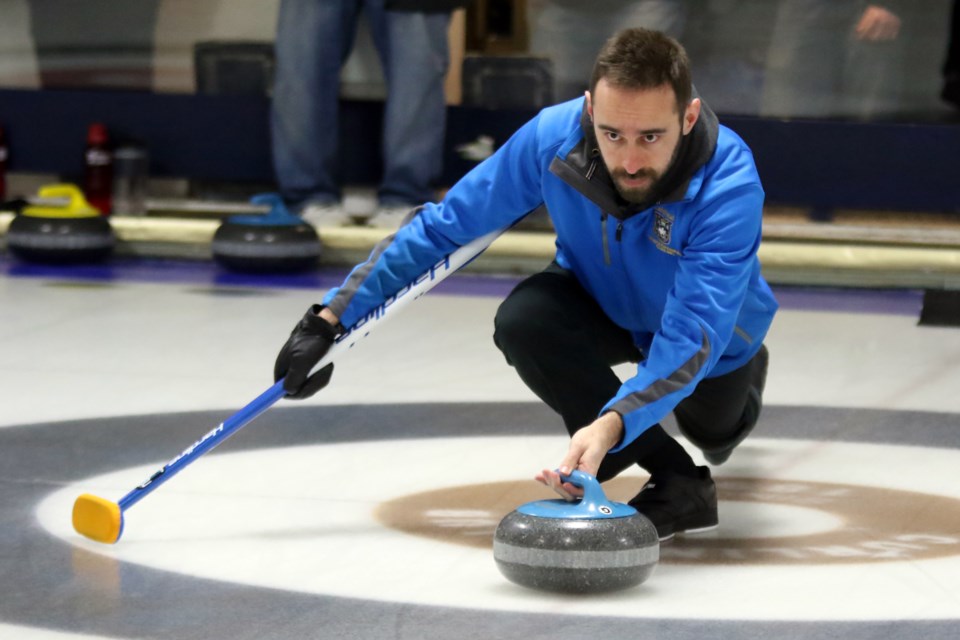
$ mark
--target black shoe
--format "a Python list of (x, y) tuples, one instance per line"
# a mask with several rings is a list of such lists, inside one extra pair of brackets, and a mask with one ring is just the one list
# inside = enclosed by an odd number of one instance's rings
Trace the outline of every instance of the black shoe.
[(709, 530), (718, 527), (717, 493), (715, 484), (707, 467), (699, 466), (697, 478), (668, 473), (651, 477), (641, 490), (628, 504), (652, 521), (656, 529), (660, 540), (665, 541), (680, 533), (695, 533)]

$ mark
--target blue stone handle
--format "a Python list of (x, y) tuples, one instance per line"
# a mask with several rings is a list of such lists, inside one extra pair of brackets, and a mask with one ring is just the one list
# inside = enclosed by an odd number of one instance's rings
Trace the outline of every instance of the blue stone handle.
[(263, 193), (254, 195), (251, 199), (251, 204), (266, 205), (271, 207), (265, 218), (274, 223), (285, 223), (296, 218), (289, 210), (286, 206), (283, 199), (279, 193)]
[(303, 219), (289, 211), (279, 193), (261, 193), (251, 197), (250, 202), (255, 205), (262, 205), (271, 207), (266, 214), (242, 214), (230, 216), (227, 220), (232, 224), (250, 226), (292, 226), (305, 224)]
[(578, 470), (574, 470), (568, 476), (558, 471), (562, 481), (570, 483), (583, 489), (585, 494), (573, 509), (583, 512), (583, 515), (595, 516), (611, 516), (618, 510), (616, 505), (607, 499), (600, 484), (594, 476)]
[(598, 481), (591, 475), (575, 470), (570, 475), (558, 472), (563, 482), (568, 482), (584, 489), (584, 496), (578, 501), (568, 502), (561, 499), (541, 500), (527, 503), (517, 508), (518, 512), (527, 515), (548, 518), (577, 519), (596, 519), (630, 517), (636, 515), (637, 511), (629, 505), (610, 501), (606, 497)]

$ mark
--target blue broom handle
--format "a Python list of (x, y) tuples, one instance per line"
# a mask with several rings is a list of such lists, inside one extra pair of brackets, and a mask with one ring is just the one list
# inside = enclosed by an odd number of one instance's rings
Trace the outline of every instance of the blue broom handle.
[(285, 395), (282, 378), (259, 396), (170, 461), (143, 483), (131, 491), (119, 501), (118, 506), (123, 510), (127, 509), (171, 478), (196, 459), (214, 448), (226, 440), (232, 435), (264, 412)]
[[(506, 229), (501, 229), (478, 238), (454, 251), (355, 323), (340, 336), (328, 352), (311, 370), (311, 374), (320, 370), (371, 332), (374, 327), (432, 289), (448, 276), (472, 260), (487, 248)], [(179, 454), (118, 502), (121, 511), (127, 509), (174, 476), (193, 461), (217, 446), (264, 412), (285, 395), (282, 378), (251, 402)]]

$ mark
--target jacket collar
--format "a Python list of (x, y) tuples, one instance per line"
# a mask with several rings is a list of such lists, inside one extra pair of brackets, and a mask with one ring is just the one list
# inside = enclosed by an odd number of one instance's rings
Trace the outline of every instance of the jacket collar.
[[(711, 158), (716, 148), (719, 129), (718, 119), (706, 103), (702, 103), (700, 116), (691, 133), (683, 137), (680, 150), (674, 162), (665, 174), (659, 193), (653, 194), (649, 202), (638, 204), (629, 203), (620, 198), (601, 155), (584, 99), (579, 125), (566, 140), (557, 156), (551, 162), (550, 171), (606, 212), (620, 218), (626, 218), (659, 203), (677, 202), (686, 199), (691, 186), (699, 187), (699, 179), (692, 185), (694, 176)], [(694, 97), (699, 96), (694, 89)]]

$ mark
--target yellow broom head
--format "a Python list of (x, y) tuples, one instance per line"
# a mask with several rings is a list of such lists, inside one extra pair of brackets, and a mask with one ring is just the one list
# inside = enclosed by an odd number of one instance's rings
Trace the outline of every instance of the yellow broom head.
[(73, 507), (72, 520), (74, 528), (78, 533), (98, 542), (110, 544), (117, 542), (122, 532), (123, 522), (121, 510), (117, 504), (105, 499), (89, 494), (83, 494), (77, 498)]

